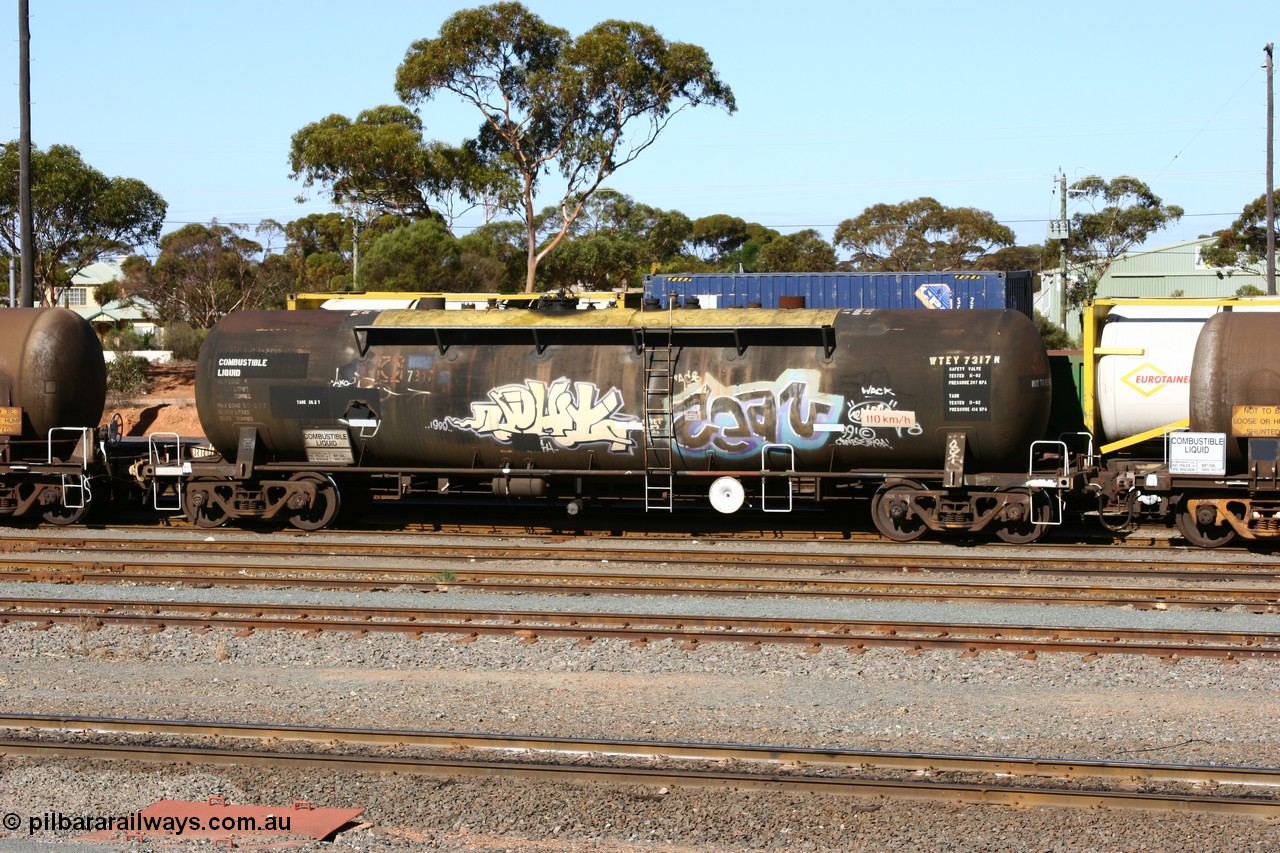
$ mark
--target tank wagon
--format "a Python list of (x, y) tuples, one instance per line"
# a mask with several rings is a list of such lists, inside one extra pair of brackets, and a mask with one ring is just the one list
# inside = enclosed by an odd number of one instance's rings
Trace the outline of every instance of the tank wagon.
[(1280, 540), (1280, 313), (1230, 313), (1217, 315), (1207, 320), (1196, 344), (1190, 391), (1190, 432), (1169, 434), (1170, 491), (1179, 496), (1177, 526), (1189, 542), (1208, 548), (1224, 544), (1236, 538)]
[(86, 321), (69, 309), (8, 308), (0, 311), (0, 518), (41, 518), (54, 524), (70, 524), (82, 519), (93, 497), (92, 481), (106, 474), (97, 447), (97, 428), (103, 415), (106, 393), (106, 372), (102, 348), (95, 333)]
[(700, 498), (726, 514), (748, 505), (766, 512), (791, 510), (798, 503), (870, 496), (875, 525), (888, 537), (909, 541), (929, 530), (989, 531), (1011, 541), (1031, 541), (1044, 530), (1057, 491), (1071, 484), (1061, 462), (1034, 473), (1029, 461), (1048, 417), (1051, 390), (1047, 359), (1035, 325), (1019, 313), (1002, 311), (660, 311), (551, 309), (508, 312), (399, 311), (240, 312), (220, 320), (204, 344), (197, 368), (197, 409), (207, 438), (221, 458), (187, 463), (177, 486), (184, 509), (196, 524), (213, 527), (236, 519), (276, 519), (309, 530), (329, 524), (345, 500), (375, 492), (388, 497), (481, 495), (559, 501), (574, 515), (595, 501), (632, 500), (651, 510), (672, 510), (687, 498)]

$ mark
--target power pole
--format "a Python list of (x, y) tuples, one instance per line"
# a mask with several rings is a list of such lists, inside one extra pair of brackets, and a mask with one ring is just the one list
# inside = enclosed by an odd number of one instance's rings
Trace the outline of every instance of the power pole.
[(1269, 43), (1264, 47), (1267, 88), (1266, 193), (1266, 209), (1267, 295), (1273, 296), (1277, 294), (1276, 283), (1274, 184), (1274, 103), (1273, 80), (1273, 43)]
[(34, 269), (35, 261), (31, 191), (31, 124), (29, 0), (19, 0), (19, 88), (20, 110), (19, 171), (19, 225), (21, 233), (20, 241), (21, 307), (32, 307), (34, 303)]
[(1065, 171), (1060, 170), (1058, 192), (1060, 199), (1060, 219), (1049, 223), (1049, 240), (1058, 240), (1060, 248), (1059, 255), (1059, 283), (1058, 287), (1059, 317), (1060, 325), (1065, 329), (1067, 325), (1067, 240), (1069, 236), (1069, 223), (1067, 219), (1067, 188)]
[[(1067, 325), (1067, 236), (1064, 230), (1060, 237), (1060, 307), (1061, 325), (1065, 329)], [(1060, 198), (1060, 219), (1061, 227), (1065, 229), (1067, 221), (1067, 185), (1065, 171), (1060, 176), (1059, 194)]]

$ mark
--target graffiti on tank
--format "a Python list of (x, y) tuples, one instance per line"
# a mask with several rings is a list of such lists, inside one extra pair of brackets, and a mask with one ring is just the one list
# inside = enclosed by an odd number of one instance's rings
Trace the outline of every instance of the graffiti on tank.
[(865, 386), (861, 389), (864, 397), (889, 397), (896, 396), (891, 388), (879, 386)]
[(573, 382), (563, 376), (550, 383), (532, 379), (493, 388), (485, 401), (471, 402), (471, 416), (467, 418), (447, 418), (450, 426), (510, 444), (514, 435), (537, 436), (542, 450), (574, 449), (587, 444), (606, 444), (610, 453), (626, 453), (637, 445), (634, 433), (642, 427), (634, 416), (622, 414), (623, 400), (621, 393), (615, 387), (604, 393), (592, 382)]
[(726, 386), (707, 375), (698, 385), (688, 385), (672, 399), (673, 427), (676, 442), (685, 454), (745, 457), (759, 454), (766, 443), (788, 444), (799, 450), (818, 449), (837, 432), (844, 401), (843, 396), (824, 393), (820, 390), (821, 376), (818, 370), (793, 369), (785, 371), (774, 381), (765, 381)]

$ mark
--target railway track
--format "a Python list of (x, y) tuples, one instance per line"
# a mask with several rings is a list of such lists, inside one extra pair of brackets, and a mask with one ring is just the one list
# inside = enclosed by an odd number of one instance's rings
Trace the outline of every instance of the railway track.
[(811, 652), (838, 647), (857, 654), (881, 646), (917, 652), (929, 649), (954, 650), (970, 656), (986, 651), (1014, 651), (1030, 656), (1043, 652), (1074, 653), (1090, 658), (1105, 654), (1155, 655), (1170, 660), (1204, 656), (1234, 663), (1242, 659), (1280, 657), (1280, 634), (1215, 631), (1191, 631), (865, 620), (845, 620), (431, 608), (398, 608), (202, 602), (108, 601), (62, 598), (0, 598), (0, 623), (27, 624), (41, 629), (64, 623), (95, 627), (111, 624), (159, 631), (179, 626), (199, 631), (232, 628), (245, 637), (256, 631), (285, 629), (316, 633), (339, 632), (360, 636), (376, 632), (408, 634), (459, 634), (464, 641), (487, 636), (513, 636), (530, 643), (543, 639), (568, 638), (584, 642), (614, 638), (638, 644), (677, 640), (690, 650), (705, 642), (730, 642), (752, 646), (781, 643), (803, 645)]
[[(183, 763), (314, 768), (334, 772), (373, 772), (444, 776), (503, 776), (571, 782), (599, 782), (621, 785), (712, 787), (1012, 805), (1187, 811), (1280, 818), (1280, 768), (1157, 764), (719, 744), (531, 737), (518, 735), (445, 733), (417, 731), (7, 714), (0, 716), (0, 728), (40, 733), (33, 737), (0, 739), (0, 754)], [(201, 746), (125, 743), (102, 738), (122, 733), (152, 739), (199, 739)], [(210, 746), (211, 741), (267, 740), (278, 746), (270, 750)], [(334, 747), (377, 746), (381, 753), (332, 751)], [(326, 743), (330, 751), (286, 749), (282, 746)], [(386, 755), (387, 748), (406, 753), (426, 751), (425, 755)], [(1231, 789), (1203, 794), (1205, 785)], [(497, 752), (507, 760), (485, 760)], [(1010, 785), (1008, 776), (1028, 781)], [(1151, 790), (1131, 790), (1135, 782)], [(444, 749), (451, 758), (434, 755)]]
[[(7, 537), (0, 555), (0, 579), (31, 582), (180, 584), (188, 586), (250, 586), (281, 585), (357, 589), (396, 587), (494, 592), (595, 593), (647, 595), (844, 597), (888, 601), (976, 601), (984, 603), (1107, 604), (1146, 609), (1235, 607), (1263, 613), (1280, 611), (1280, 569), (1263, 565), (1231, 571), (1220, 561), (1170, 568), (1139, 561), (1096, 558), (1092, 566), (1065, 566), (1059, 556), (1038, 564), (1014, 558), (991, 565), (991, 560), (951, 554), (910, 557), (869, 553), (839, 555), (745, 550), (715, 551), (707, 555), (628, 547), (606, 548), (538, 542), (479, 546), (449, 543), (423, 545), (398, 542), (358, 545), (294, 539), (258, 541), (153, 540)], [(1034, 574), (1055, 578), (1034, 583), (1025, 580)], [(528, 563), (531, 568), (510, 568), (514, 561)], [(1122, 576), (1141, 583), (1117, 583)], [(1186, 585), (1212, 579), (1212, 585)]]
[(501, 593), (592, 594), (721, 597), (780, 596), (895, 601), (973, 602), (988, 604), (1083, 604), (1125, 606), (1145, 610), (1238, 608), (1258, 613), (1280, 613), (1280, 588), (1243, 588), (1120, 586), (1099, 587), (1074, 584), (1033, 584), (842, 580), (808, 576), (781, 578), (739, 577), (699, 574), (646, 573), (640, 576), (598, 572), (540, 572), (493, 569), (449, 570), (442, 574), (410, 569), (338, 569), (320, 566), (299, 566), (287, 570), (258, 566), (199, 566), (195, 572), (172, 566), (110, 564), (94, 568), (80, 562), (60, 569), (41, 561), (40, 569), (15, 567), (0, 560), (0, 580), (86, 584), (143, 583), (201, 588), (216, 587), (280, 586), (369, 590), (393, 587), (422, 590)]
[[(785, 548), (735, 549), (723, 542), (687, 541), (687, 548), (673, 549), (668, 539), (639, 544), (627, 541), (604, 546), (581, 543), (579, 539), (554, 536), (520, 539), (490, 536), (499, 544), (473, 544), (467, 541), (393, 537), (372, 541), (359, 534), (314, 538), (299, 534), (247, 537), (219, 532), (217, 537), (202, 535), (107, 534), (93, 536), (0, 534), (0, 555), (12, 562), (24, 553), (55, 554), (60, 551), (219, 554), (229, 556), (297, 555), (303, 554), (366, 559), (411, 559), (420, 561), (513, 560), (567, 562), (630, 562), (687, 566), (805, 568), (823, 571), (897, 572), (912, 571), (1006, 573), (1053, 573), (1081, 577), (1163, 576), (1184, 580), (1237, 577), (1280, 580), (1280, 567), (1266, 555), (1247, 560), (1235, 556), (1173, 549), (1131, 557), (1098, 556), (1095, 548), (1073, 549), (1043, 548), (1037, 553), (957, 553), (953, 547), (942, 553), (921, 546), (893, 551), (843, 548), (839, 553), (806, 551)], [(1177, 569), (1161, 566), (1160, 562), (1176, 563)]]

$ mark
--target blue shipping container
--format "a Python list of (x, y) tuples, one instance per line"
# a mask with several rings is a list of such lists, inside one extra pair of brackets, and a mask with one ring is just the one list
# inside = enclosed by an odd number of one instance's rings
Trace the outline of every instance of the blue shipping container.
[(783, 297), (803, 297), (806, 308), (847, 308), (880, 309), (891, 308), (966, 309), (980, 308), (1017, 310), (1033, 318), (1032, 298), (1033, 274), (1028, 271), (974, 271), (962, 272), (850, 273), (731, 273), (661, 274), (645, 276), (645, 297), (656, 298), (665, 308), (673, 291), (681, 304), (688, 296), (697, 296), (703, 308), (745, 307), (756, 304), (764, 308), (779, 308)]

